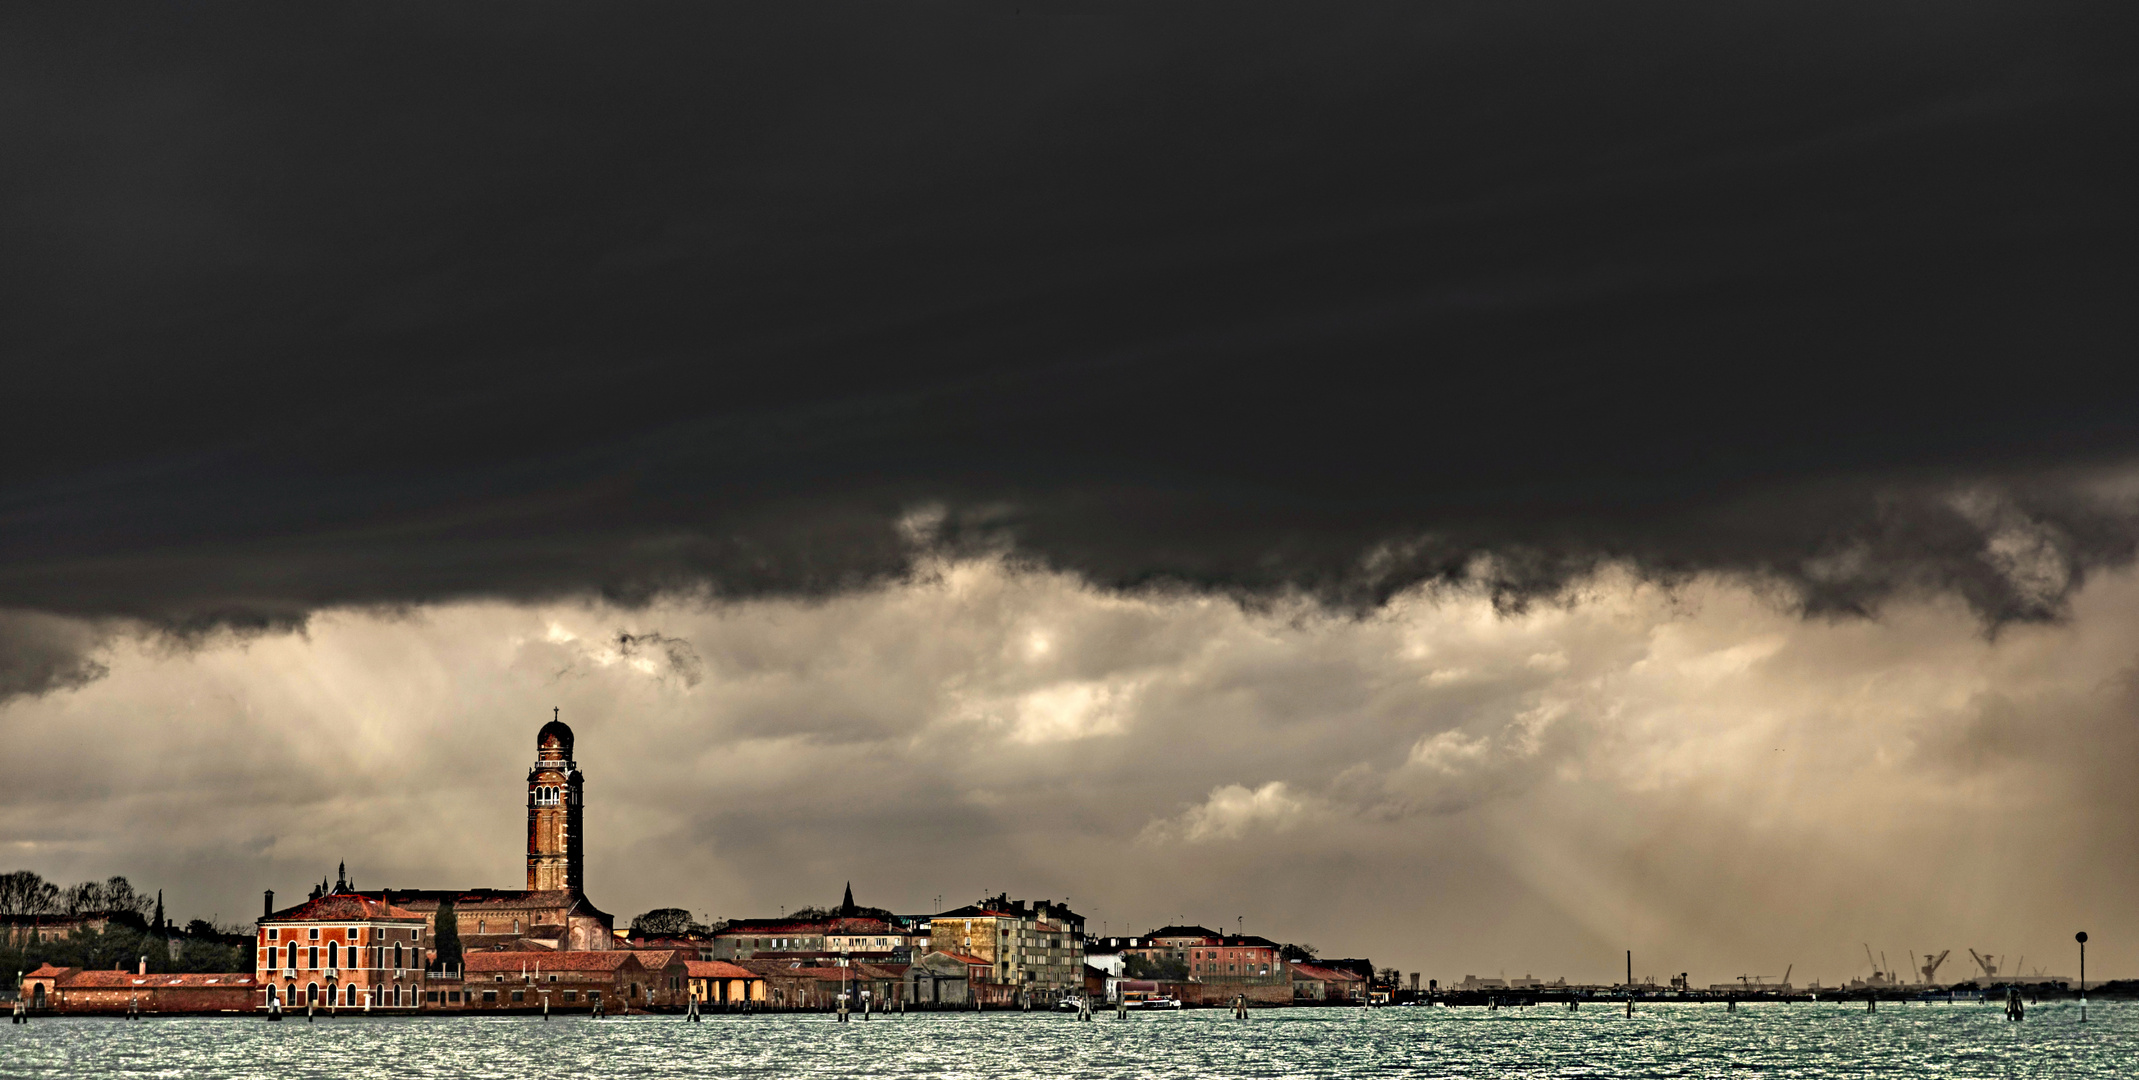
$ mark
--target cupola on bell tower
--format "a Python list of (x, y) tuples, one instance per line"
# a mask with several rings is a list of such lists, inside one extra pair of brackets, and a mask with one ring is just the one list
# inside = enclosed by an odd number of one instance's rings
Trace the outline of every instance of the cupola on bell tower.
[(553, 710), (553, 720), (542, 726), (537, 737), (537, 757), (528, 774), (527, 888), (531, 890), (566, 890), (583, 894), (583, 778), (572, 759), (574, 735)]

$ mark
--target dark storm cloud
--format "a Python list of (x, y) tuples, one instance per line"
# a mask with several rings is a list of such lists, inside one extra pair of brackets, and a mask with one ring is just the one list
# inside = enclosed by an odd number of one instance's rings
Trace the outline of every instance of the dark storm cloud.
[(1616, 559), (1665, 575), (1720, 569), (1768, 576), (1814, 611), (1868, 611), (1897, 589), (1956, 589), (1990, 621), (2053, 617), (2088, 570), (2131, 555), (2131, 505), (2089, 494), (2084, 469), (2139, 452), (2132, 348), (2138, 336), (2131, 12), (2102, 5), (1765, 5), (778, 5), (766, 12), (683, 6), (14, 7), (0, 36), (7, 408), (0, 429), (0, 606), (176, 625), (292, 625), (320, 606), (597, 592), (628, 602), (673, 589), (826, 593), (903, 572), (915, 509), (940, 506), (935, 542), (1016, 550), (1110, 586), (1170, 580), (1252, 591), (1291, 587), (1372, 603), (1419, 579), (1483, 573), (1518, 601)]
[(22, 695), (36, 695), (84, 686), (107, 674), (107, 667), (90, 655), (102, 642), (104, 634), (95, 627), (82, 622), (35, 613), (0, 611), (0, 704)]

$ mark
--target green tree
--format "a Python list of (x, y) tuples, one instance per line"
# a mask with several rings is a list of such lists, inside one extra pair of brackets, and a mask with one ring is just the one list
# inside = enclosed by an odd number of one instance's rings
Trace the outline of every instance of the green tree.
[(25, 870), (19, 870), (0, 875), (0, 915), (14, 916), (54, 914), (60, 910), (60, 889), (54, 884), (46, 881), (36, 872)]
[(1124, 976), (1134, 979), (1165, 981), (1186, 981), (1189, 976), (1187, 963), (1179, 958), (1162, 956), (1153, 959), (1140, 954), (1134, 954), (1125, 959), (1124, 966)]
[(449, 896), (441, 900), (435, 915), (435, 923), (433, 933), (433, 947), (435, 951), (435, 966), (440, 969), (458, 969), (462, 964), (462, 948), (458, 932), (457, 913)]
[(702, 924), (694, 922), (689, 911), (678, 908), (662, 908), (648, 911), (636, 917), (632, 922), (628, 933), (629, 937), (683, 937), (694, 933), (703, 934), (709, 929)]

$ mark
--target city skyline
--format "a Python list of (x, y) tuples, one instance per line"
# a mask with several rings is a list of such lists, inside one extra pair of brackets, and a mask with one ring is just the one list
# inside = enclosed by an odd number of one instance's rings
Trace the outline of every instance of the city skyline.
[(1204, 922), (1445, 977), (1504, 970), (1603, 982), (1633, 949), (1637, 974), (1781, 972), (1838, 983), (1874, 953), (1973, 948), (2071, 974), (2075, 931), (2091, 932), (2090, 972), (2139, 973), (2139, 318), (2139, 208), (2132, 197), (2133, 12), (2084, 4), (1810, 8), (1802, 5), (989, 5), (302, 8), (26, 6), (0, 13), (0, 114), (14, 163), (0, 200), (5, 323), (0, 463), (0, 869), (163, 887), (184, 914), (244, 919), (267, 888), (295, 896), (342, 860), (367, 888), (522, 882), (527, 731), (561, 710), (586, 771), (585, 853), (543, 856), (619, 916), (668, 905), (730, 917), (824, 903), (846, 881), (882, 907), (993, 894), (1068, 898), (1097, 925)]

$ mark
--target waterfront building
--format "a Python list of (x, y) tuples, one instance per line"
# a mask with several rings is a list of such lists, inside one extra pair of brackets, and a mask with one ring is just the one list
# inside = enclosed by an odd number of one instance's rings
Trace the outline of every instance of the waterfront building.
[(198, 974), (149, 974), (143, 959), (134, 971), (83, 969), (46, 964), (24, 975), (20, 986), (21, 1000), (34, 1013), (119, 1015), (132, 1012), (144, 1015), (173, 1014), (240, 1013), (250, 1009), (256, 1000), (256, 978), (242, 973)]
[(914, 1004), (926, 1006), (969, 1006), (975, 1000), (974, 987), (988, 981), (994, 963), (983, 958), (933, 950), (918, 959), (905, 971), (904, 999)]
[(1120, 946), (1125, 968), (1128, 957), (1138, 957), (1150, 962), (1173, 962), (1182, 979), (1165, 981), (1169, 992), (1190, 1003), (1220, 1003), (1241, 995), (1254, 1002), (1281, 1003), (1295, 999), (1290, 966), (1282, 957), (1282, 944), (1254, 935), (1227, 935), (1199, 925), (1171, 925), (1142, 936), (1141, 944)]
[(929, 937), (934, 950), (981, 958), (991, 966), (987, 980), (1044, 1003), (1081, 990), (1084, 983), (1083, 918), (1064, 905), (1049, 901), (1012, 901), (1005, 894), (932, 917)]
[(285, 1007), (326, 1006), (414, 1011), (422, 1005), (429, 933), (424, 917), (376, 898), (349, 891), (344, 878), (336, 890), (286, 910), (265, 915), (258, 923), (256, 979), (261, 992), (256, 1003), (262, 1008), (279, 999)]
[(843, 955), (858, 959), (890, 961), (909, 952), (913, 938), (886, 920), (872, 917), (834, 917), (808, 919), (780, 918), (731, 920), (712, 935), (711, 959), (733, 961), (756, 959), (833, 961)]
[(447, 1000), (426, 1007), (446, 1011), (489, 1012), (540, 1012), (546, 1005), (550, 1011), (591, 1011), (597, 1004), (610, 1014), (650, 1008), (649, 1000), (657, 978), (634, 952), (617, 950), (554, 953), (531, 951), (485, 951), (466, 954), (457, 1001)]
[(739, 1007), (747, 1005), (763, 1006), (767, 1001), (767, 980), (761, 975), (735, 964), (722, 961), (690, 960), (685, 963), (688, 995), (703, 1007)]
[(1293, 1000), (1301, 1004), (1359, 1004), (1367, 999), (1367, 980), (1354, 972), (1340, 968), (1325, 967), (1310, 963), (1292, 962), (1287, 965), (1290, 969)]

